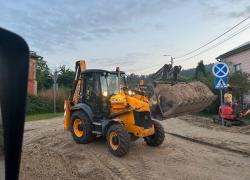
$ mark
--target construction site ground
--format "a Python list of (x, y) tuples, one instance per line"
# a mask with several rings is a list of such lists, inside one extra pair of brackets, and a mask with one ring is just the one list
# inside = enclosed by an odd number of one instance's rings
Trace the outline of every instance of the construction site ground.
[(92, 143), (85, 145), (76, 144), (73, 140), (69, 132), (65, 132), (63, 128), (63, 117), (26, 123), (25, 128), (24, 141), (21, 165), (20, 176), (21, 180), (42, 179), (91, 179), (95, 180), (110, 179), (193, 179), (250, 179), (250, 126), (228, 127), (223, 127), (217, 124), (213, 124), (211, 119), (188, 115), (161, 121), (165, 128), (166, 136), (164, 143), (158, 147), (150, 147), (146, 145), (142, 139), (131, 142), (130, 151), (125, 157), (119, 158), (115, 157), (109, 153), (105, 140), (101, 137)]

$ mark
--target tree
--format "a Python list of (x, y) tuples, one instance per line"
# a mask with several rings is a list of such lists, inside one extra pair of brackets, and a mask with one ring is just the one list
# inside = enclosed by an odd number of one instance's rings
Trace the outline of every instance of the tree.
[(59, 86), (63, 86), (69, 88), (73, 87), (72, 86), (73, 81), (75, 76), (75, 72), (71, 70), (64, 65), (62, 66), (60, 66), (59, 69), (58, 79), (57, 81), (59, 85)]
[(48, 66), (46, 61), (41, 57), (42, 58), (38, 58), (37, 63), (36, 71), (37, 81), (37, 86), (38, 90), (47, 89), (51, 87), (53, 83), (52, 76), (51, 78), (50, 70)]
[(205, 66), (203, 62), (203, 60), (199, 61), (195, 71), (195, 79), (198, 79), (203, 78), (207, 76)]
[(244, 72), (238, 71), (236, 71), (229, 75), (229, 82), (231, 86), (232, 84), (233, 90), (233, 95), (236, 99), (237, 101), (242, 102), (244, 94), (248, 92), (250, 89), (250, 74)]

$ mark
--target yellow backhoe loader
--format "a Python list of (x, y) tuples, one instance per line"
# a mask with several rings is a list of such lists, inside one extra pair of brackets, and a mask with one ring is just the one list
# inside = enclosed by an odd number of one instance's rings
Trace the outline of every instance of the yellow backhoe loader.
[(131, 139), (142, 137), (149, 146), (159, 146), (164, 140), (165, 136), (163, 126), (158, 122), (151, 119), (150, 112), (150, 108), (147, 96), (140, 92), (136, 92), (128, 89), (124, 78), (119, 70), (115, 71), (110, 71), (95, 69), (86, 69), (85, 61), (76, 61), (76, 74), (71, 94), (68, 100), (65, 101), (64, 128), (70, 131), (76, 143), (84, 144), (93, 141), (98, 136), (103, 136), (107, 138), (107, 142), (110, 152), (116, 156), (124, 156), (129, 150), (129, 146)]
[[(142, 90), (144, 84), (142, 83), (139, 90), (134, 89), (134, 90), (129, 89), (126, 84), (125, 73), (120, 71), (119, 68), (115, 71), (111, 71), (96, 69), (86, 69), (85, 61), (77, 61), (75, 71), (76, 73), (71, 94), (68, 100), (65, 101), (64, 128), (72, 133), (73, 138), (76, 143), (86, 144), (94, 140), (95, 137), (102, 136), (106, 137), (109, 150), (114, 156), (124, 156), (129, 150), (130, 141), (139, 138), (143, 138), (147, 145), (152, 146), (157, 146), (163, 143), (165, 136), (164, 129), (160, 123), (151, 117), (162, 117), (166, 118), (171, 116), (171, 113), (175, 115), (187, 112), (193, 112), (193, 109), (200, 110), (206, 105), (206, 106), (210, 103), (203, 104), (202, 107), (198, 107), (199, 104), (192, 103), (191, 98), (183, 103), (177, 103), (184, 100), (182, 98), (189, 97), (188, 93), (178, 96), (178, 94), (174, 96), (170, 93), (171, 99), (174, 103), (170, 104), (168, 98), (169, 98), (167, 93), (173, 91), (174, 87), (173, 85), (166, 85), (162, 87), (158, 82), (155, 86), (152, 93), (150, 96)], [(206, 89), (208, 89), (204, 84), (194, 90), (202, 92)], [(186, 91), (192, 93), (192, 89), (186, 89)], [(148, 101), (148, 96), (152, 100)]]

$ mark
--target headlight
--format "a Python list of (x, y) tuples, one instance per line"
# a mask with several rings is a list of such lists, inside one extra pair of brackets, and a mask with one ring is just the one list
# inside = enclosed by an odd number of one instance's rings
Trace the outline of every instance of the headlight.
[(130, 90), (128, 90), (128, 94), (131, 96), (135, 95), (135, 92), (134, 92)]
[(108, 93), (109, 92), (105, 91), (102, 93), (105, 98), (108, 94)]

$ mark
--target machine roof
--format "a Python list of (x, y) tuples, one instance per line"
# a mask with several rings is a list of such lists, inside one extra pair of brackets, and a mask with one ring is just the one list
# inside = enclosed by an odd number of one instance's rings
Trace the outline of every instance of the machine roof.
[[(100, 69), (88, 69), (83, 72), (84, 73), (104, 73), (102, 72), (111, 73), (116, 73), (116, 71), (111, 71)], [(119, 72), (123, 73), (125, 72), (121, 71)]]
[(84, 73), (98, 73), (107, 72), (107, 73), (110, 71), (99, 69), (88, 69), (83, 72)]

